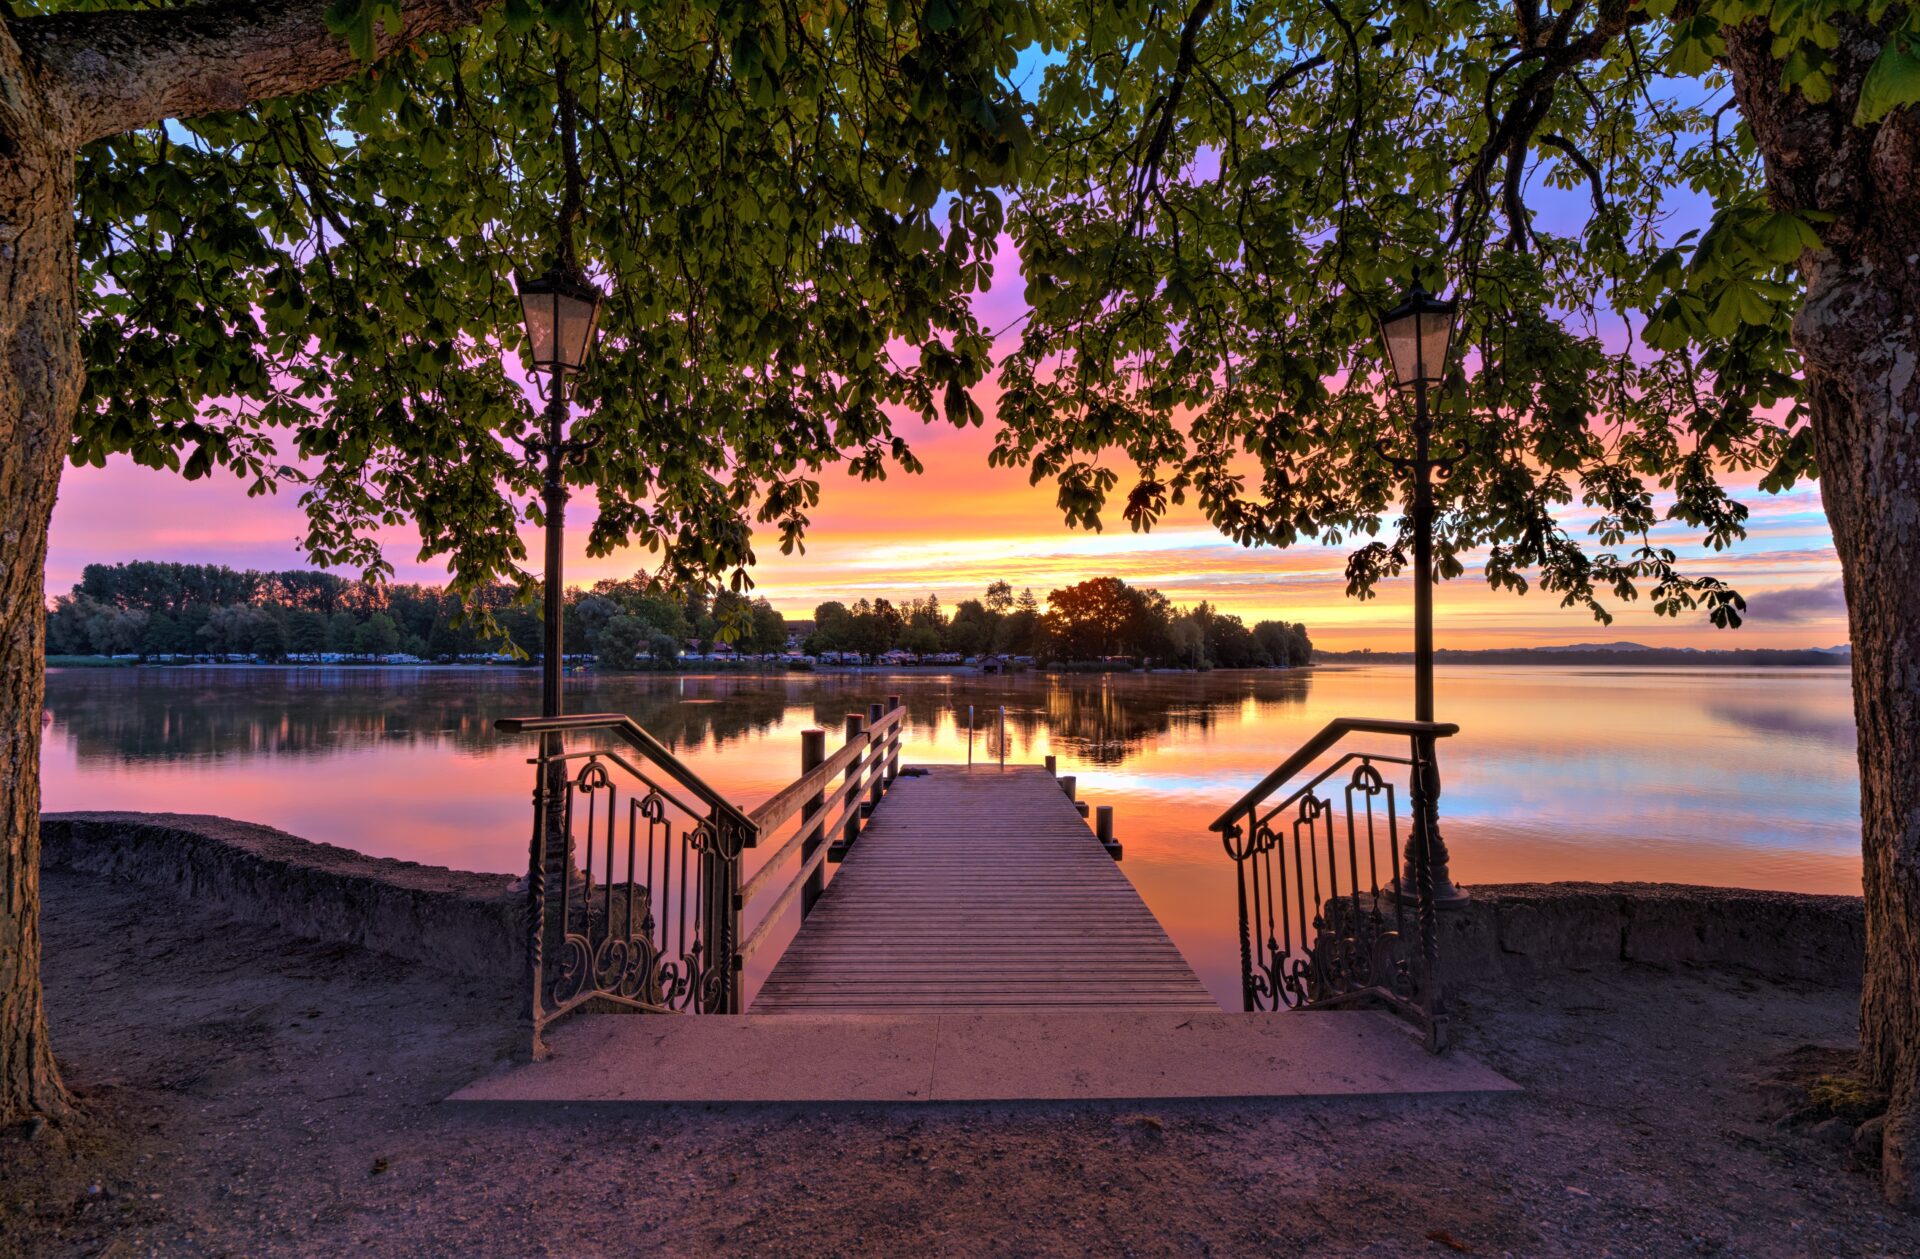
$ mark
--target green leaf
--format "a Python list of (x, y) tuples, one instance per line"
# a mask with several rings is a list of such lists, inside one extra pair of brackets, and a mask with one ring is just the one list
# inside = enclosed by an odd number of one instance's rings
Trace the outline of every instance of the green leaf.
[(1898, 36), (1888, 41), (1865, 76), (1854, 116), (1855, 125), (1865, 126), (1880, 122), (1891, 110), (1920, 104), (1920, 40), (1909, 41)]

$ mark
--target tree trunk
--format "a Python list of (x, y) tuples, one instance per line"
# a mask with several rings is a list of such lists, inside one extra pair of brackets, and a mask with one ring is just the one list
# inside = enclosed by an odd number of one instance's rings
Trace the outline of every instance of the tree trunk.
[[(216, 0), (203, 5), (0, 17), (0, 831), (0, 1123), (25, 1115), (60, 1116), (69, 1106), (48, 1042), (39, 966), (39, 781), (45, 623), (44, 576), (47, 533), (84, 379), (76, 305), (75, 150), (89, 142), (169, 118), (194, 116), (339, 83), (366, 68), (326, 23), (327, 0)], [(498, 0), (408, 0), (398, 6), (396, 26), (379, 23), (374, 44), (380, 56), (440, 31), (470, 25)]]
[(73, 215), (74, 161), (46, 117), (46, 108), (11, 36), (0, 27), (0, 831), (0, 1072), (0, 1121), (26, 1115), (60, 1116), (69, 1105), (48, 1042), (40, 976), (39, 899), (39, 760), (44, 687), (44, 574), (48, 527), (84, 377), (75, 305), (76, 270)]
[(1740, 104), (1766, 162), (1769, 191), (1778, 209), (1832, 213), (1822, 248), (1802, 256), (1807, 295), (1792, 332), (1801, 355), (1823, 496), (1842, 570), (1849, 618), (1860, 772), (1867, 946), (1862, 1005), (1863, 1066), (1892, 1099), (1885, 1127), (1882, 1186), (1893, 1203), (1920, 1207), (1920, 226), (1920, 111), (1908, 108), (1864, 129), (1851, 123), (1860, 83), (1885, 39), (1872, 29), (1853, 27), (1837, 50), (1833, 100), (1820, 106), (1783, 91), (1765, 26), (1753, 23), (1729, 35), (1729, 59)]
[[(1826, 508), (1843, 570), (1849, 617), (1860, 773), (1867, 949), (1862, 1002), (1862, 1046), (1865, 1069), (1891, 1096), (1883, 1146), (1883, 1182), (1889, 1198), (1904, 1206), (1920, 1206), (1920, 373), (1920, 269), (1908, 264), (1905, 275), (1878, 275), (1858, 263), (1821, 269), (1794, 331), (1808, 362), (1807, 375)], [(1845, 361), (1815, 363), (1810, 347)], [(1842, 321), (1855, 332), (1849, 337), (1830, 326)]]

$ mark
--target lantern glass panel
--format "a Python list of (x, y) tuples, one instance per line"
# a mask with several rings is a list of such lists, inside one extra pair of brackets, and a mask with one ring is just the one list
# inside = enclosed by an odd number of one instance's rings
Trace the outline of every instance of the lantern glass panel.
[(590, 299), (584, 300), (571, 294), (562, 293), (555, 296), (557, 332), (556, 347), (561, 365), (570, 369), (577, 369), (583, 366), (591, 348), (598, 312), (598, 302)]
[(524, 291), (520, 294), (525, 325), (529, 339), (532, 361), (536, 368), (545, 369), (551, 367), (556, 360), (556, 336), (557, 332), (556, 295), (550, 291)]
[(1421, 316), (1416, 313), (1409, 313), (1385, 323), (1383, 330), (1395, 382), (1403, 387), (1410, 385), (1419, 377), (1420, 329)]
[(1451, 312), (1422, 313), (1419, 319), (1420, 327), (1419, 332), (1421, 365), (1420, 370), (1422, 377), (1430, 384), (1438, 384), (1442, 380), (1448, 355), (1452, 326)]

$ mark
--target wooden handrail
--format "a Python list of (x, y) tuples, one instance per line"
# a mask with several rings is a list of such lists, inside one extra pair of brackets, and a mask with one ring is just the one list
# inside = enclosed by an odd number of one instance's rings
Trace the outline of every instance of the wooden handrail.
[[(871, 771), (880, 759), (872, 758), (849, 766), (846, 780), (823, 799), (821, 811), (807, 819), (762, 865), (736, 896), (736, 907), (744, 908), (773, 876), (778, 866), (811, 836), (824, 833), (827, 825), (839, 825), (845, 821), (848, 810), (844, 807), (828, 821), (828, 812), (837, 805), (858, 804), (858, 795), (871, 783)], [(857, 742), (842, 748), (843, 753), (864, 751), (864, 745)], [(832, 764), (831, 759), (820, 768)]]
[(497, 719), (494, 728), (503, 733), (532, 734), (606, 731), (643, 752), (681, 785), (718, 813), (748, 830), (746, 845), (751, 846), (758, 840), (751, 819), (736, 806), (689, 769), (666, 747), (630, 718), (622, 714), (579, 714), (554, 717)]
[[(892, 709), (868, 727), (853, 735), (841, 749), (754, 810), (751, 816), (764, 836), (797, 814), (815, 795), (822, 795), (819, 810), (807, 818), (734, 896), (734, 909), (739, 912), (771, 885), (790, 856), (805, 851), (809, 841), (846, 827), (864, 806), (862, 798), (870, 788), (877, 793), (901, 742), (903, 706)], [(830, 846), (822, 842), (802, 862), (733, 957), (736, 970), (763, 945), (786, 910), (800, 897), (809, 879), (829, 858)], [(845, 773), (841, 783), (828, 794), (825, 789), (834, 775)]]
[(1259, 804), (1348, 734), (1367, 733), (1409, 737), (1448, 737), (1459, 732), (1458, 724), (1389, 719), (1343, 718), (1332, 720), (1311, 739), (1218, 817), (1210, 826), (1211, 831), (1224, 832), (1237, 818), (1251, 813)]
[(749, 812), (749, 817), (763, 834), (770, 833), (796, 814), (811, 796), (824, 789), (829, 782), (864, 754), (868, 743), (863, 739), (844, 745), (819, 765)]

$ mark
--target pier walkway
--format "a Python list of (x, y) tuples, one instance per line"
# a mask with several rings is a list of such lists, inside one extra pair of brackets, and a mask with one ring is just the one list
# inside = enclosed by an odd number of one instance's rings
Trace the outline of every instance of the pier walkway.
[(902, 773), (875, 808), (865, 828), (748, 1008), (751, 1014), (1081, 1011), (1152, 1009), (1218, 1013), (1219, 1008), (1050, 772), (1038, 766), (932, 765)]
[[(629, 718), (616, 714), (502, 720), (503, 732), (540, 736), (528, 885), (537, 929), (527, 948), (531, 1059), (458, 1090), (451, 1101), (484, 1104), (791, 1102), (891, 1103), (1500, 1093), (1514, 1086), (1463, 1055), (1434, 1056), (1388, 1013), (1334, 1008), (1299, 1017), (1220, 1009), (1126, 877), (1053, 766), (901, 764), (903, 707), (892, 697), (847, 716), (839, 749), (828, 751), (825, 729), (802, 733), (799, 777), (748, 810), (733, 804)], [(799, 926), (748, 1001), (747, 965), (778, 947), (797, 911)], [(1238, 803), (1231, 817), (1256, 812), (1296, 765)], [(1362, 755), (1358, 790), (1374, 785), (1370, 765), (1418, 762)], [(642, 1011), (655, 1017), (607, 1017), (606, 1010)]]

